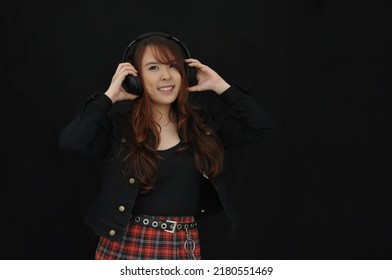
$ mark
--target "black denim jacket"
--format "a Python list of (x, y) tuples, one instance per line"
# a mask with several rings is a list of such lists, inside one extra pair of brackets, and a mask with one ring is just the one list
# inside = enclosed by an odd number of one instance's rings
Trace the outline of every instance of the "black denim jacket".
[[(122, 120), (118, 114), (109, 114), (112, 104), (111, 100), (103, 93), (93, 95), (87, 99), (84, 107), (65, 128), (61, 134), (59, 141), (59, 147), (89, 158), (103, 158), (103, 178), (100, 193), (85, 217), (85, 223), (94, 230), (97, 235), (107, 237), (113, 240), (120, 240), (124, 234), (132, 213), (133, 207), (141, 186), (136, 176), (131, 175), (124, 177), (121, 166), (122, 158), (118, 156), (122, 141), (128, 141), (123, 137)], [(210, 114), (206, 124), (213, 128), (221, 140), (225, 148), (237, 145), (251, 143), (261, 140), (271, 129), (273, 124), (270, 118), (261, 108), (257, 101), (236, 86), (232, 86), (218, 97), (223, 100), (226, 109), (230, 109), (234, 114), (222, 114)], [(230, 202), (224, 182), (225, 176), (224, 170), (221, 175), (211, 179), (204, 178), (201, 190), (200, 207), (200, 213), (195, 217), (199, 219), (216, 213), (223, 208), (235, 229), (238, 225), (237, 215)]]

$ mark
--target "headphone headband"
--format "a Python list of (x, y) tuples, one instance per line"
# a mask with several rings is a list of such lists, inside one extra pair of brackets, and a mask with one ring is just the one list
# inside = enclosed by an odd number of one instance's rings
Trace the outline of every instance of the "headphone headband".
[(173, 40), (181, 47), (184, 52), (184, 53), (189, 59), (191, 57), (190, 53), (186, 46), (178, 39), (176, 37), (169, 35), (171, 34), (160, 32), (148, 32), (150, 33), (146, 33), (139, 36), (130, 43), (127, 47), (123, 55), (123, 62), (126, 62), (128, 57), (132, 55), (134, 53), (129, 54), (130, 49), (134, 47), (135, 44), (144, 39), (150, 37), (154, 36), (158, 36)]

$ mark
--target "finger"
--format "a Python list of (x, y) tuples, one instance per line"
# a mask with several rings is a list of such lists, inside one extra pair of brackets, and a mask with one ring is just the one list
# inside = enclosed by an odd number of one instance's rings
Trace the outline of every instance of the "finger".
[(201, 64), (200, 61), (199, 61), (195, 59), (185, 59), (185, 62), (189, 64)]
[(135, 99), (140, 97), (141, 96), (131, 93), (127, 92), (123, 89), (122, 88), (123, 92), (123, 99), (126, 100), (135, 100)]
[(187, 62), (199, 62), (199, 60), (192, 58), (188, 58), (184, 60)]
[(135, 72), (138, 72), (136, 68), (130, 64), (126, 64), (128, 65), (122, 65), (121, 69), (126, 69), (131, 70)]
[(201, 66), (201, 62), (199, 60), (190, 58), (189, 59), (185, 59), (185, 62), (189, 65), (196, 65), (200, 64)]
[(122, 62), (124, 63), (119, 63), (119, 66), (130, 66), (135, 67), (129, 62)]
[(130, 100), (134, 100), (140, 97), (140, 95), (136, 95), (131, 93), (127, 93), (126, 99)]
[(117, 68), (118, 72), (119, 71), (123, 69), (127, 69), (134, 70), (132, 71), (138, 72), (137, 69), (130, 63), (126, 62), (124, 63), (120, 63)]
[(205, 65), (199, 62), (200, 61), (197, 61), (193, 62), (189, 62), (188, 65), (189, 67), (193, 67), (198, 69), (202, 69)]
[(136, 71), (132, 69), (122, 69), (118, 74), (123, 77), (127, 76), (129, 74), (135, 76), (135, 77), (139, 75), (138, 74), (137, 71)]
[(140, 96), (133, 93), (130, 93), (125, 90), (123, 86), (120, 86), (119, 94), (120, 93), (122, 95), (123, 99), (131, 99), (131, 100), (135, 99)]
[(196, 86), (189, 87), (188, 90), (190, 92), (201, 91), (202, 90), (200, 86), (198, 85), (194, 85)]
[(189, 61), (188, 66), (193, 67), (197, 67), (201, 65), (199, 62), (190, 62)]

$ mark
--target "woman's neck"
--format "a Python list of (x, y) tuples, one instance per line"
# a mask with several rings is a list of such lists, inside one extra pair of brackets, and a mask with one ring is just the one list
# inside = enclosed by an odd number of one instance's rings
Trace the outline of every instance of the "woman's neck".
[(169, 106), (158, 106), (160, 107), (154, 106), (153, 113), (153, 120), (159, 124), (170, 120), (172, 116), (171, 115), (171, 105), (167, 105)]

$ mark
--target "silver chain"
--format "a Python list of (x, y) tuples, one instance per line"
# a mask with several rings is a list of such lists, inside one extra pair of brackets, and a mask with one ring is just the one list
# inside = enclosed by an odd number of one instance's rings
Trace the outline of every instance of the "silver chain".
[[(194, 254), (195, 246), (196, 246), (194, 241), (190, 236), (188, 230), (189, 229), (185, 229), (186, 233), (186, 239), (184, 243), (184, 247), (186, 252), (191, 256), (193, 260), (196, 260), (196, 258)], [(190, 247), (190, 249), (187, 248)]]

